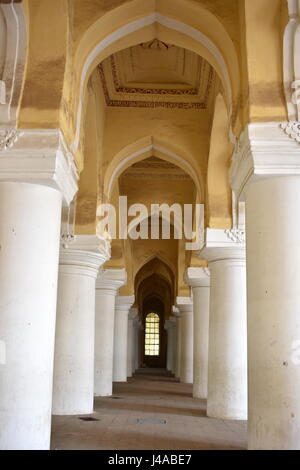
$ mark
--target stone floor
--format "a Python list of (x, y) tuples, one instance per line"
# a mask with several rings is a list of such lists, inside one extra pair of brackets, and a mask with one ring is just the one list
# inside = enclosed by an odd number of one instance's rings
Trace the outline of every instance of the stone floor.
[(95, 398), (95, 413), (91, 416), (99, 421), (81, 421), (78, 416), (66, 417), (53, 416), (52, 433), (52, 449), (139, 450), (163, 450), (246, 449), (247, 434), (247, 426), (245, 422), (228, 421), (206, 418), (205, 401), (192, 399), (192, 386), (178, 383), (178, 381), (163, 371), (158, 370), (154, 371), (148, 370), (139, 373), (127, 383), (115, 384), (113, 398)]

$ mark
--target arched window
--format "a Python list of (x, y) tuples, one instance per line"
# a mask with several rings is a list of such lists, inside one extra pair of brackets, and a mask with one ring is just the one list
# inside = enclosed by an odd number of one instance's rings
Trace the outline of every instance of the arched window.
[(160, 324), (159, 326), (160, 320), (159, 316), (155, 313), (150, 313), (146, 316), (145, 329), (145, 356), (159, 356), (160, 342)]

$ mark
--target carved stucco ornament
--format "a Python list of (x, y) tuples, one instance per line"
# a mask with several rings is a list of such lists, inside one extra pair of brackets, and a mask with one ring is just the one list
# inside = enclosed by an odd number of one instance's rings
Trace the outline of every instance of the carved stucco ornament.
[(289, 122), (285, 122), (280, 125), (281, 127), (285, 132), (288, 136), (299, 143), (300, 143), (300, 121), (291, 121)]
[(232, 229), (230, 230), (225, 230), (225, 232), (227, 236), (232, 242), (237, 243), (245, 243), (245, 230), (237, 229)]
[(76, 238), (75, 235), (74, 235), (70, 233), (64, 233), (62, 234), (61, 235), (61, 243), (64, 249), (65, 247), (65, 249), (69, 248), (70, 245), (74, 243)]
[(17, 129), (13, 128), (14, 129), (0, 129), (0, 151), (3, 151), (8, 149), (12, 147), (18, 139), (19, 137), (19, 133)]

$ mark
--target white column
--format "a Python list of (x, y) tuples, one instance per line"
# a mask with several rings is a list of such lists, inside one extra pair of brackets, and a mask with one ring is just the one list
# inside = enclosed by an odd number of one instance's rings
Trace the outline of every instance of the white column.
[(135, 332), (134, 323), (138, 315), (138, 311), (136, 308), (132, 308), (129, 310), (128, 321), (128, 330), (127, 351), (127, 377), (132, 377), (133, 373), (133, 365), (135, 349)]
[(174, 337), (173, 350), (174, 361), (173, 365), (173, 369), (172, 371), (176, 378), (177, 359), (177, 355), (178, 339), (178, 318), (177, 316), (173, 316), (174, 328), (173, 333)]
[(211, 278), (209, 325), (209, 352), (208, 385), (207, 415), (214, 418), (243, 420), (247, 419), (247, 324), (245, 246), (238, 233), (234, 231), (206, 229), (206, 245), (200, 256), (208, 260)]
[(95, 386), (94, 391), (96, 396), (108, 396), (112, 395), (113, 369), (113, 351), (114, 329), (115, 307), (115, 300), (118, 289), (126, 283), (127, 277), (125, 269), (106, 269), (99, 273), (96, 282), (95, 339), (95, 374), (94, 378), (95, 382)]
[(179, 309), (173, 305), (172, 312), (176, 319), (176, 351), (175, 372), (175, 377), (179, 379), (180, 379), (181, 365), (181, 321)]
[(175, 367), (175, 362), (176, 358), (175, 355), (175, 351), (176, 331), (175, 332), (176, 325), (176, 318), (170, 317), (169, 320), (165, 320), (165, 328), (167, 332), (167, 368), (170, 372), (174, 373)]
[(194, 366), (193, 397), (196, 398), (207, 399), (208, 377), (208, 355), (209, 333), (209, 305), (210, 283), (210, 276), (208, 268), (188, 268), (186, 275), (186, 282), (192, 288), (193, 296), (194, 340)]
[(0, 450), (48, 450), (50, 445), (53, 365), (58, 265), (62, 196), (65, 204), (69, 203), (76, 191), (76, 179), (71, 160), (68, 167), (65, 163), (66, 153), (57, 150), (61, 144), (61, 136), (55, 131), (32, 132), (24, 130), (21, 137), (17, 130), (14, 138), (6, 140), (5, 131), (0, 138)]
[(134, 302), (134, 296), (119, 296), (116, 298), (115, 313), (114, 338), (114, 346), (113, 369), (113, 382), (127, 382), (127, 353), (128, 331), (128, 318), (129, 310)]
[(180, 381), (184, 383), (193, 383), (193, 305), (192, 301), (190, 297), (177, 297), (176, 304), (180, 312), (180, 332), (181, 336), (180, 357)]
[(52, 414), (57, 415), (75, 415), (93, 413), (94, 383), (94, 358), (95, 320), (95, 282), (100, 267), (109, 257), (109, 248), (106, 241), (102, 240), (97, 236), (82, 235), (76, 237), (75, 242), (68, 248), (61, 248), (58, 288), (57, 316), (55, 346), (54, 376), (53, 385), (53, 405)]
[(135, 323), (135, 348), (134, 367), (134, 372), (138, 370), (140, 368), (141, 362), (141, 338), (142, 324), (141, 320), (136, 320)]
[[(248, 443), (249, 449), (266, 450), (300, 450), (300, 323), (299, 319), (300, 305), (300, 240), (299, 236), (300, 222), (299, 204), (300, 200), (300, 148), (298, 143), (284, 133), (278, 124), (248, 125), (241, 141), (231, 167), (231, 176), (232, 186), (238, 195), (244, 190), (246, 205), (247, 249), (248, 326), (249, 388), (249, 404)], [(287, 131), (294, 131), (296, 137), (297, 127), (288, 126)]]

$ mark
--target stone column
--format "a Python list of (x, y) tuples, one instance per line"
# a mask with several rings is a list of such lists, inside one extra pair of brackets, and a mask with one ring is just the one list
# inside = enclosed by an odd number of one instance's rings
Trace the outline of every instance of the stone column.
[(165, 321), (165, 328), (167, 332), (167, 370), (173, 373), (174, 373), (175, 367), (175, 362), (176, 358), (175, 356), (176, 348), (175, 350), (176, 334), (176, 330), (175, 332), (176, 324), (176, 318), (172, 317), (170, 319)]
[(181, 365), (181, 320), (179, 310), (177, 307), (173, 306), (172, 311), (172, 312), (176, 319), (176, 350), (175, 371), (175, 377), (179, 379), (180, 379)]
[(0, 449), (5, 450), (48, 450), (50, 445), (52, 389), (58, 266), (62, 200), (65, 205), (71, 203), (77, 188), (77, 180), (75, 168), (59, 132), (52, 130), (37, 131), (24, 130), (20, 133), (14, 130), (0, 135), (0, 424)]
[(181, 337), (180, 356), (180, 381), (184, 383), (193, 383), (193, 305), (192, 301), (190, 297), (177, 297), (176, 304), (180, 312), (180, 333)]
[(209, 326), (209, 305), (210, 283), (210, 276), (208, 268), (188, 268), (186, 275), (186, 281), (189, 286), (191, 286), (193, 294), (193, 307), (194, 329), (194, 370), (193, 393), (193, 397), (196, 398), (207, 399), (208, 373), (208, 360)]
[[(249, 124), (240, 140), (231, 168), (231, 183), (236, 194), (246, 200), (247, 253), (248, 322), (249, 400), (248, 449), (266, 450), (300, 450), (300, 323), (299, 319), (300, 305), (300, 245), (299, 238), (300, 216), (299, 210), (300, 192), (300, 144), (284, 133), (278, 124)], [(296, 137), (297, 127), (290, 124), (284, 129)]]
[(133, 368), (135, 349), (135, 327), (134, 323), (137, 318), (138, 314), (138, 310), (136, 308), (132, 308), (129, 310), (128, 321), (128, 330), (127, 351), (127, 377), (132, 377), (134, 371)]
[(173, 371), (172, 371), (175, 377), (176, 377), (177, 360), (177, 356), (178, 338), (178, 320), (179, 320), (177, 316), (173, 316), (174, 328), (174, 345), (173, 343), (174, 351), (174, 358)]
[(116, 298), (115, 315), (114, 338), (114, 346), (113, 369), (113, 382), (127, 382), (127, 354), (128, 332), (128, 317), (129, 311), (134, 302), (134, 296), (119, 296)]
[(81, 235), (76, 237), (74, 242), (70, 247), (61, 249), (58, 285), (57, 319), (56, 326), (54, 373), (53, 388), (53, 405), (52, 414), (57, 415), (73, 415), (88, 414), (93, 412), (94, 383), (95, 331), (95, 284), (100, 266), (109, 258), (109, 244), (95, 235)]
[(211, 278), (209, 325), (209, 355), (207, 415), (214, 418), (243, 420), (247, 419), (247, 326), (245, 246), (237, 231), (206, 229), (206, 245), (199, 256), (208, 260)]
[(115, 300), (118, 289), (126, 283), (127, 277), (125, 269), (106, 269), (99, 273), (96, 283), (96, 310), (95, 333), (95, 387), (94, 391), (96, 396), (108, 396), (112, 395), (113, 369), (113, 350), (114, 330), (115, 308)]
[(142, 324), (141, 320), (136, 320), (135, 323), (135, 347), (134, 366), (134, 372), (138, 370), (140, 368), (141, 362), (141, 338)]

